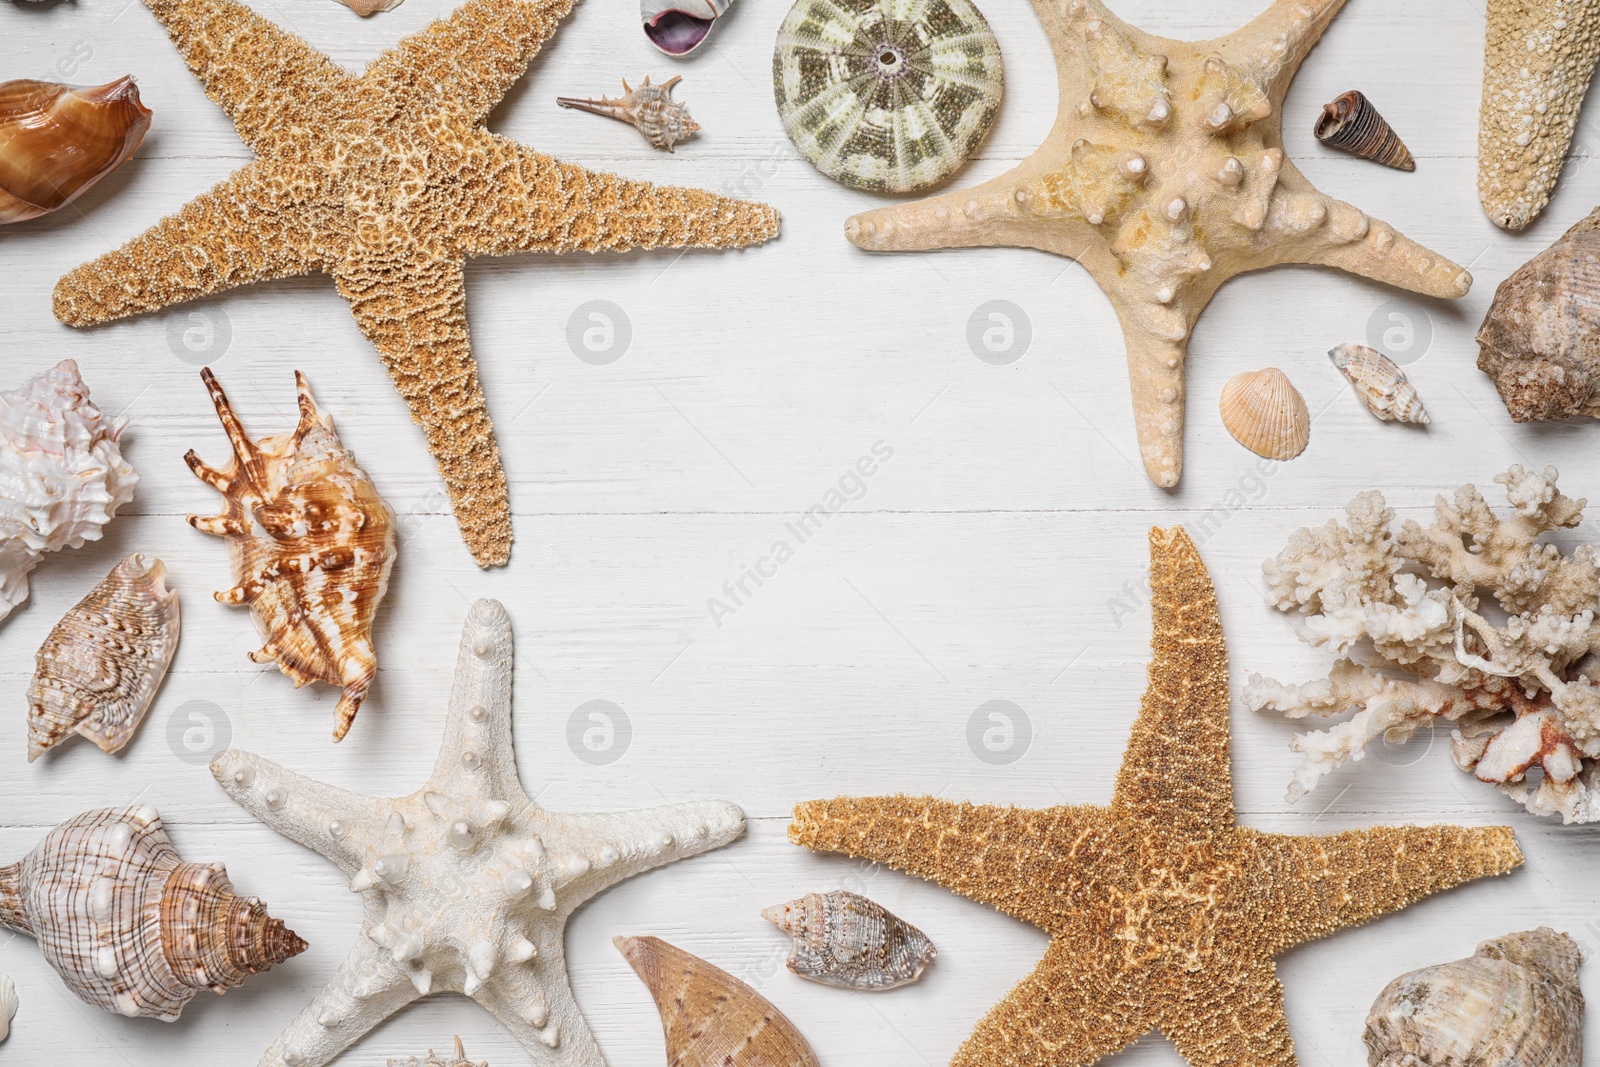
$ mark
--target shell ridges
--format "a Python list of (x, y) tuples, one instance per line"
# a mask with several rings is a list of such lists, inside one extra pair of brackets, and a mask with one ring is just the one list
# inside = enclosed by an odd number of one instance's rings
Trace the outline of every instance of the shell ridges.
[(1232, 436), (1241, 444), (1263, 458), (1282, 461), (1296, 457), (1305, 449), (1310, 437), (1310, 416), (1303, 397), (1283, 372), (1275, 368), (1267, 368), (1259, 371), (1244, 372), (1231, 378), (1223, 387), (1219, 404), (1222, 421)]
[(1415, 389), (1399, 366), (1382, 353), (1363, 345), (1348, 343), (1337, 346), (1329, 352), (1330, 359), (1352, 384), (1358, 399), (1380, 420), (1426, 425), (1432, 421)]
[(825, 893), (811, 893), (792, 901), (763, 910), (762, 915), (793, 939), (793, 948), (786, 962), (789, 970), (802, 978), (835, 987), (877, 991), (892, 989), (917, 981), (936, 954), (935, 946), (922, 932), (868, 898), (841, 889)]

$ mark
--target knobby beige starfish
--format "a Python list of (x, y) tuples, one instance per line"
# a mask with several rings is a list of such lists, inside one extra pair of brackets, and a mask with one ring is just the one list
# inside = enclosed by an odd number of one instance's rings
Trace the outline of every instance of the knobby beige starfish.
[(318, 272), (330, 274), (423, 430), (444, 478), (463, 537), (480, 566), (507, 563), (512, 535), (505, 479), (473, 358), (465, 312), (464, 261), (468, 256), (671, 247), (741, 247), (766, 241), (779, 232), (776, 209), (692, 189), (660, 187), (566, 164), (486, 131), (482, 124), (572, 6), (572, 0), (474, 0), (378, 57), (359, 78), (234, 0), (146, 0), (196, 75), (259, 158), (126, 245), (68, 273), (55, 288), (55, 313), (65, 324), (84, 326), (145, 312), (261, 280)]
[(1226, 650), (1211, 581), (1189, 537), (1180, 529), (1151, 531), (1153, 638), (1149, 682), (1109, 807), (1078, 805), (1029, 810), (903, 796), (807, 802), (796, 807), (789, 837), (799, 844), (891, 864), (1043, 928), (1054, 937), (1042, 963), (984, 1018), (954, 1058), (955, 1067), (1077, 1067), (1093, 1063), (1157, 1027), (1195, 1067), (1261, 1067), (1296, 1063), (1272, 958), (1287, 948), (1394, 911), (1442, 889), (1514, 868), (1523, 860), (1509, 828), (1379, 827), (1316, 837), (1271, 834), (1235, 825), (1230, 771)]
[(1472, 282), (1466, 270), (1398, 234), (1393, 228), (1316, 190), (1283, 153), (1280, 127), (1282, 102), (1294, 74), (1344, 0), (1280, 0), (1243, 29), (1207, 42), (1182, 42), (1152, 36), (1120, 21), (1098, 0), (1033, 0), (1056, 57), (1060, 103), (1055, 125), (1043, 145), (1012, 170), (977, 187), (856, 215), (846, 222), (847, 238), (864, 249), (890, 251), (1002, 246), (1036, 248), (1080, 261), (1103, 290), (1118, 314), (1125, 337), (1138, 438), (1147, 474), (1160, 486), (1175, 487), (1181, 474), (1186, 343), (1200, 313), (1223, 282), (1239, 273), (1283, 263), (1325, 264), (1434, 297), (1460, 297)]

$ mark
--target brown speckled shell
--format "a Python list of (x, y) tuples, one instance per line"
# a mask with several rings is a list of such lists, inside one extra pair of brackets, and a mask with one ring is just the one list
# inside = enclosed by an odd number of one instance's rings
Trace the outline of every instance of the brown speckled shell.
[(921, 931), (868, 898), (843, 890), (815, 893), (763, 910), (762, 915), (793, 938), (793, 949), (787, 961), (788, 970), (801, 977), (835, 987), (874, 991), (891, 989), (917, 981), (936, 954), (935, 946)]
[(337, 435), (330, 418), (318, 409), (303, 375), (297, 372), (300, 418), (294, 432), (252, 441), (244, 432), (218, 382), (207, 367), (201, 374), (236, 456), (224, 471), (206, 466), (191, 449), (184, 458), (194, 472), (224, 496), (224, 512), (212, 518), (188, 517), (192, 526), (227, 538), (236, 585), (214, 595), (223, 604), (247, 604), (266, 643), (249, 657), (256, 662), (274, 662), (298, 687), (314, 680), (343, 687), (343, 694), (335, 710), (335, 741), (345, 736), (377, 671), (377, 660), (371, 633), (375, 613), (385, 593), (396, 550), (393, 514)]
[(0, 225), (36, 218), (66, 206), (133, 156), (151, 123), (151, 112), (143, 106), (131, 75), (100, 87), (80, 89), (49, 82), (22, 79), (0, 83)]

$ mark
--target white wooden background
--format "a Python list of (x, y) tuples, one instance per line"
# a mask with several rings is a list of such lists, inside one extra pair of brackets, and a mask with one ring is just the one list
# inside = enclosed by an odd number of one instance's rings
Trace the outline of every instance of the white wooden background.
[[(0, 5), (0, 75), (97, 84), (133, 71), (156, 119), (140, 156), (64, 213), (0, 232), (0, 386), (73, 356), (102, 407), (131, 417), (125, 450), (143, 480), (102, 543), (51, 558), (35, 572), (33, 599), (0, 627), (0, 858), (14, 859), (61, 819), (93, 806), (154, 802), (188, 858), (225, 860), (234, 879), (311, 942), (309, 952), (221, 998), (201, 994), (175, 1025), (113, 1017), (74, 1000), (24, 937), (0, 936), (0, 968), (18, 979), (23, 1005), (0, 1059), (78, 1065), (249, 1064), (332, 972), (357, 934), (359, 906), (334, 867), (254, 822), (221, 793), (183, 737), (199, 708), (236, 744), (342, 786), (385, 795), (416, 789), (434, 758), (461, 619), (476, 596), (507, 602), (519, 645), (515, 726), (524, 784), (552, 809), (609, 810), (696, 797), (727, 796), (750, 813), (750, 834), (731, 848), (632, 880), (585, 907), (569, 928), (575, 991), (612, 1067), (649, 1067), (664, 1058), (655, 1008), (610, 941), (615, 933), (657, 933), (748, 979), (803, 1028), (824, 1063), (944, 1064), (978, 1018), (1042, 955), (1044, 934), (930, 884), (789, 846), (784, 827), (797, 799), (901, 790), (1031, 806), (1106, 801), (1144, 680), (1149, 614), (1123, 597), (1142, 582), (1149, 525), (1223, 520), (1202, 546), (1222, 599), (1236, 682), (1253, 669), (1300, 681), (1327, 667), (1261, 599), (1259, 565), (1299, 526), (1332, 518), (1355, 492), (1379, 486), (1407, 515), (1424, 515), (1436, 492), (1490, 479), (1512, 462), (1558, 465), (1569, 492), (1600, 497), (1599, 425), (1513, 426), (1476, 360), (1472, 335), (1499, 281), (1589, 209), (1600, 175), (1576, 160), (1549, 211), (1523, 236), (1497, 231), (1478, 209), (1473, 168), (1484, 19), (1480, 4), (1440, 0), (1351, 0), (1286, 98), (1286, 148), (1313, 181), (1464, 264), (1478, 279), (1465, 301), (1434, 303), (1322, 269), (1290, 268), (1233, 280), (1203, 316), (1190, 349), (1187, 467), (1176, 493), (1153, 489), (1137, 463), (1120, 336), (1107, 302), (1074, 264), (1015, 249), (874, 257), (842, 239), (844, 217), (877, 201), (827, 180), (793, 154), (772, 107), (768, 71), (782, 0), (736, 5), (701, 56), (665, 60), (640, 35), (632, 0), (585, 0), (490, 123), (497, 131), (585, 165), (763, 198), (784, 211), (783, 237), (751, 252), (476, 260), (467, 273), (476, 349), (511, 482), (518, 540), (508, 569), (480, 573), (461, 546), (420, 435), (327, 279), (299, 278), (85, 333), (60, 326), (49, 309), (57, 276), (146, 228), (250, 158), (146, 10), (133, 0)], [(180, 460), (187, 447), (219, 462), (227, 447), (179, 335), (206, 320), (232, 333), (213, 367), (258, 435), (293, 425), (293, 369), (303, 369), (408, 532), (377, 630), (383, 670), (347, 741), (329, 743), (333, 689), (302, 689), (244, 657), (260, 643), (246, 614), (209, 599), (229, 583), (223, 545), (183, 524), (217, 502)], [(1385, 981), (1404, 970), (1468, 954), (1480, 939), (1549, 922), (1600, 953), (1593, 890), (1600, 834), (1535, 819), (1449, 766), (1443, 733), (1340, 771), (1302, 804), (1286, 805), (1291, 725), (1234, 709), (1235, 777), (1242, 820), (1264, 829), (1313, 833), (1386, 821), (1511, 822), (1529, 858), (1525, 868), (1285, 955), (1279, 967), (1303, 1064), (1357, 1065), (1364, 1012)], [(142, 733), (115, 759), (78, 740), (27, 766), (24, 692), (45, 632), (127, 551), (159, 554), (183, 597), (186, 636)], [(836, 885), (865, 891), (930, 932), (942, 951), (923, 983), (884, 995), (851, 994), (801, 982), (781, 969), (786, 940), (757, 916), (762, 906)], [(960, 184), (997, 174), (1036, 145), (1053, 120), (1053, 65), (1028, 0), (983, 0), (1005, 54), (1009, 86), (1000, 121)], [(1318, 414), (1309, 451), (1265, 477), (1217, 423), (1216, 396), (1228, 376), (1269, 364), (1287, 370)], [(1426, 432), (1376, 423), (1323, 355), (1394, 313), (1416, 326), (1408, 368), (1435, 419)], [(452, 8), (451, 0), (416, 0), (366, 21), (331, 0), (260, 0), (256, 7), (353, 69)], [(445, 996), (409, 1008), (345, 1055), (363, 1066), (466, 1038), (468, 1053), (500, 1067), (521, 1062), (518, 1048), (471, 1002)], [(680, 91), (706, 132), (671, 156), (652, 152), (629, 128), (554, 105), (646, 74), (686, 76)], [(880, 439), (895, 453), (855, 500), (719, 628), (705, 606)], [(1309, 133), (1320, 103), (1353, 86), (1370, 95), (1418, 156), (1414, 175), (1322, 149)], [(1260, 0), (1125, 0), (1121, 15), (1168, 37), (1210, 38), (1252, 18)], [(1031, 346), (1009, 366), (981, 362), (966, 341), (969, 315), (993, 298), (1014, 302), (1031, 322)], [(1015, 702), (1032, 726), (1027, 751), (1009, 766), (982, 762), (967, 744), (968, 717), (990, 699)], [(631, 323), (631, 345), (608, 366), (579, 360), (566, 342), (568, 317), (591, 299), (614, 302)], [(566, 740), (574, 710), (597, 699), (625, 710), (632, 741), (614, 763), (585, 763)], [(1178, 1064), (1153, 1036), (1107, 1063)], [(1575, 146), (1585, 156), (1600, 143), (1593, 107)]]

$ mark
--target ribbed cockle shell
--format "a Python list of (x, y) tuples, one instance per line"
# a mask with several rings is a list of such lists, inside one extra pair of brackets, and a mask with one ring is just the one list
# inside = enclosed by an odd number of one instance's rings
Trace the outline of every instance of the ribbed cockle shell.
[(54, 83), (27, 79), (0, 83), (0, 225), (38, 217), (66, 206), (131, 157), (140, 145), (150, 125), (151, 112), (143, 106), (131, 75), (100, 87), (80, 89)]
[(378, 663), (371, 634), (375, 613), (386, 591), (396, 549), (393, 514), (335, 432), (331, 418), (318, 409), (303, 375), (296, 371), (300, 418), (293, 433), (250, 440), (214, 376), (207, 367), (200, 372), (236, 456), (225, 470), (210, 468), (191, 450), (184, 458), (196, 475), (223, 494), (224, 512), (211, 518), (188, 517), (192, 526), (227, 539), (236, 585), (214, 595), (221, 604), (247, 604), (266, 643), (249, 657), (257, 663), (274, 662), (298, 687), (314, 680), (343, 687), (335, 712), (334, 740), (344, 738), (375, 676)]
[(166, 568), (159, 559), (149, 563), (137, 552), (125, 558), (53, 628), (36, 655), (37, 668), (29, 689), (29, 763), (74, 732), (94, 742), (104, 751), (112, 754), (126, 745), (142, 721), (176, 651), (180, 631), (178, 595), (165, 587)]
[(819, 1067), (816, 1057), (801, 1034), (785, 1016), (747, 984), (702, 959), (655, 937), (616, 937), (614, 943), (650, 991), (661, 1016), (665, 1036), (668, 1067)]
[(1362, 93), (1353, 90), (1343, 94), (1325, 106), (1314, 128), (1314, 134), (1323, 143), (1400, 170), (1415, 171), (1414, 157), (1380, 113)]
[(184, 863), (173, 848), (153, 806), (88, 811), (60, 825), (20, 862), (0, 867), (0, 924), (37, 939), (44, 957), (74, 993), (87, 1003), (128, 1017), (143, 1016), (172, 1021), (201, 988), (220, 993), (305, 950), (307, 944), (266, 913), (259, 899), (236, 897), (222, 865)]
[(682, 76), (675, 76), (660, 85), (652, 85), (648, 74), (639, 88), (634, 89), (623, 79), (625, 95), (618, 98), (603, 97), (592, 99), (559, 97), (556, 102), (563, 107), (588, 111), (631, 124), (655, 147), (673, 152), (675, 144), (697, 132), (701, 128), (689, 115), (686, 105), (673, 100), (671, 93)]
[(1274, 460), (1287, 460), (1298, 456), (1309, 442), (1310, 416), (1303, 397), (1282, 372), (1274, 367), (1238, 374), (1225, 383), (1220, 398), (1219, 409), (1223, 423), (1234, 438), (1257, 455)]
[(1431, 420), (1415, 389), (1399, 366), (1380, 352), (1363, 345), (1348, 343), (1340, 345), (1329, 351), (1330, 359), (1352, 384), (1358, 399), (1380, 420), (1429, 425)]
[(889, 990), (916, 981), (936, 955), (935, 946), (922, 932), (870, 899), (840, 889), (824, 894), (815, 893), (763, 910), (762, 915), (793, 938), (793, 949), (787, 961), (788, 969), (797, 975), (825, 985), (869, 991)]

